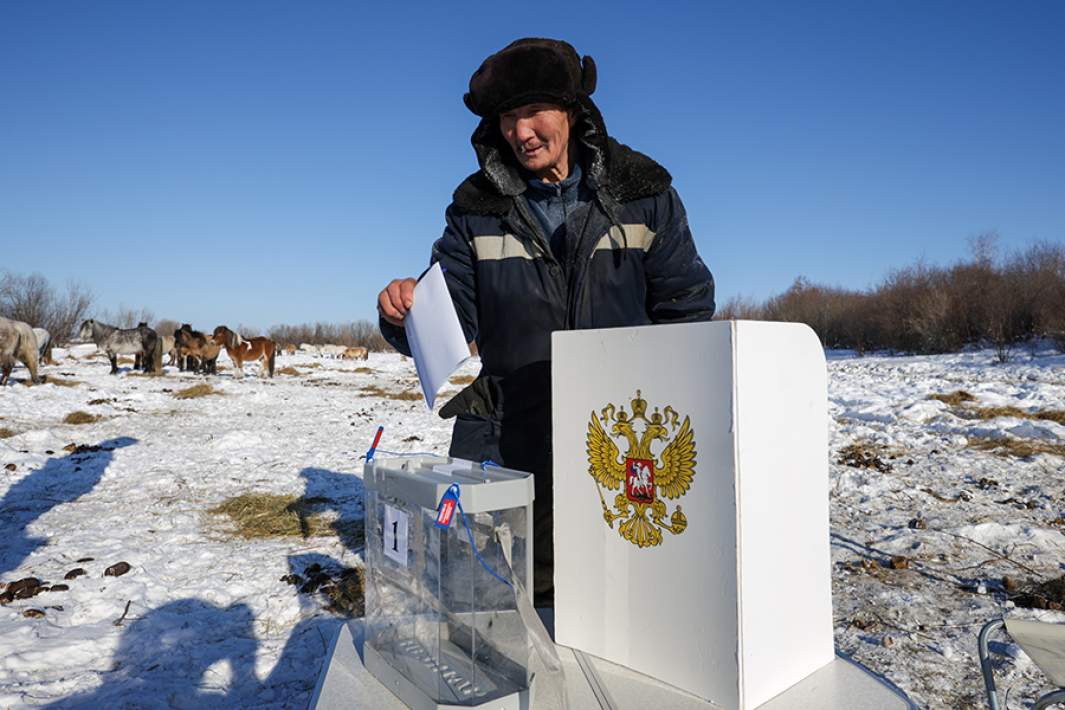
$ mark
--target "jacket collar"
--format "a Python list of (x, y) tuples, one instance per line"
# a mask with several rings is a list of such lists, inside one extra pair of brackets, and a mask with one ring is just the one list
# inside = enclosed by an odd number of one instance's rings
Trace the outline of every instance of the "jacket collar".
[[(581, 147), (580, 158), (586, 183), (592, 191), (602, 191), (614, 201), (622, 203), (660, 193), (670, 187), (671, 177), (665, 169), (650, 158), (608, 137), (601, 113), (589, 97), (579, 101), (579, 117), (575, 127)], [(478, 214), (503, 215), (510, 211), (514, 197), (527, 190), (527, 185), (511, 149), (503, 140), (495, 117), (482, 119), (470, 139), (482, 169), (465, 179), (455, 191), (453, 197), (454, 205), (462, 211)]]

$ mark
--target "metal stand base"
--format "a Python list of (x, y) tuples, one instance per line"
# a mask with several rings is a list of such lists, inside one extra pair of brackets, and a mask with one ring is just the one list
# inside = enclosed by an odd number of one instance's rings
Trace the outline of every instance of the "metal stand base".
[[(384, 663), (383, 659), (371, 660), (374, 652), (364, 642), (364, 628), (360, 619), (342, 625), (327, 652), (318, 682), (309, 704), (310, 710), (350, 710), (354, 708), (373, 708), (377, 710), (404, 710), (405, 706), (416, 710), (459, 709), (455, 706), (420, 704), (419, 691), (412, 695), (402, 689), (404, 679), (387, 689), (367, 668), (367, 664)], [(727, 710), (620, 666), (586, 655), (581, 658), (571, 649), (559, 646), (558, 651), (563, 664), (570, 707), (576, 709), (612, 708), (616, 710)], [(761, 706), (759, 710), (914, 710), (916, 706), (899, 690), (854, 662), (838, 657), (834, 661), (780, 695)], [(537, 697), (527, 697), (514, 706), (499, 705), (500, 700), (491, 702), (488, 707), (505, 707), (520, 710), (536, 710)]]
[(411, 710), (475, 710), (479, 708), (490, 708), (494, 710), (529, 710), (530, 706), (528, 690), (493, 698), (477, 704), (456, 705), (448, 703), (439, 703), (428, 695), (418, 686), (399, 672), (390, 664), (369, 644), (363, 644), (363, 660), (365, 667), (382, 685), (386, 687)]

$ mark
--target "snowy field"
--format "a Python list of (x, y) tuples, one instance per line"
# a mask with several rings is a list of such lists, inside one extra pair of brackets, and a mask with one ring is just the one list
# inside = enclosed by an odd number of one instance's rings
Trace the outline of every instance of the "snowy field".
[[(78, 346), (41, 371), (76, 385), (8, 386), (0, 390), (0, 527), (0, 583), (34, 577), (51, 590), (0, 605), (0, 708), (28, 706), (115, 708), (304, 707), (316, 680), (327, 641), (342, 619), (326, 609), (327, 597), (281, 580), (317, 564), (329, 572), (360, 566), (361, 550), (353, 535), (241, 539), (212, 508), (246, 492), (304, 496), (327, 518), (351, 527), (361, 519), (360, 461), (378, 425), (386, 427), (381, 449), (446, 452), (451, 426), (422, 403), (388, 396), (418, 390), (412, 362), (397, 355), (372, 354), (369, 363), (279, 356), (277, 368), (296, 368), (267, 381), (249, 375), (238, 382), (223, 354), (219, 377), (205, 378), (167, 368), (165, 377), (111, 376), (92, 346)], [(1065, 458), (1052, 452), (1016, 457), (976, 445), (997, 438), (1063, 447), (1065, 424), (1034, 414), (1065, 409), (1065, 355), (1020, 353), (1007, 365), (996, 364), (992, 351), (946, 356), (856, 358), (846, 353), (829, 353), (833, 598), (836, 647), (896, 684), (921, 708), (982, 707), (982, 685), (975, 657), (976, 633), (983, 622), (1002, 613), (1064, 621), (1062, 612), (1013, 608), (1009, 593), (1065, 573)], [(1044, 686), (1040, 673), (1012, 645), (999, 644), (1011, 656), (999, 666), (1000, 688), (1012, 687), (1011, 706), (1020, 707)], [(221, 393), (181, 400), (174, 394), (206, 380)], [(962, 390), (973, 400), (945, 402), (928, 397)], [(77, 410), (100, 418), (84, 425), (63, 423)], [(788, 604), (788, 579), (780, 579), (780, 604)], [(121, 562), (130, 569), (115, 577), (104, 571)], [(992, 417), (987, 407), (1016, 407)], [(456, 384), (438, 398), (442, 404), (459, 388)]]

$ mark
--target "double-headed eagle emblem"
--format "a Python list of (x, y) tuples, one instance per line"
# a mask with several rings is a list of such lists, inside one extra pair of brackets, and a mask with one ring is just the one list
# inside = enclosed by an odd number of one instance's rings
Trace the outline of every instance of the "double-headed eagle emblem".
[[(683, 497), (692, 485), (696, 455), (694, 436), (687, 415), (678, 428), (679, 414), (669, 405), (660, 413), (656, 406), (648, 419), (647, 404), (637, 389), (635, 398), (630, 402), (632, 414), (628, 414), (623, 406), (615, 412), (614, 404), (607, 405), (598, 416), (593, 410), (588, 426), (587, 447), (590, 475), (595, 479), (606, 523), (613, 529), (615, 520), (622, 519), (617, 529), (621, 536), (640, 548), (661, 545), (663, 529), (678, 535), (687, 528), (687, 519), (678, 504), (665, 523), (669, 510), (662, 497), (672, 500)], [(602, 488), (613, 490), (623, 489), (614, 497), (614, 511), (607, 507)], [(623, 457), (612, 437), (624, 437), (628, 444), (628, 449)], [(657, 461), (652, 452), (654, 442), (668, 442)], [(674, 435), (670, 441), (670, 429)]]

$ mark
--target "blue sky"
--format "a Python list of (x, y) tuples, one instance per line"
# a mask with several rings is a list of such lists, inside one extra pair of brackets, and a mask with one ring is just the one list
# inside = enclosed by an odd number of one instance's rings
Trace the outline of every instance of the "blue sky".
[(460, 100), (472, 72), (485, 56), (522, 35), (564, 38), (597, 61), (600, 85), (594, 95), (612, 135), (665, 164), (685, 202), (700, 252), (716, 276), (720, 303), (735, 295), (762, 299), (787, 288), (796, 276), (855, 289), (874, 285), (891, 269), (917, 261), (947, 264), (968, 254), (968, 238), (997, 229), (1004, 250), (1065, 237), (1065, 4), (1058, 2), (618, 3), (96, 2), (37, 1), (0, 4), (0, 269), (42, 273), (58, 285), (72, 278), (93, 289), (103, 309), (123, 304), (207, 328), (222, 322), (256, 325), (372, 318), (377, 291), (393, 276), (415, 275), (425, 266), (453, 188), (477, 166), (468, 139), (477, 122)]

